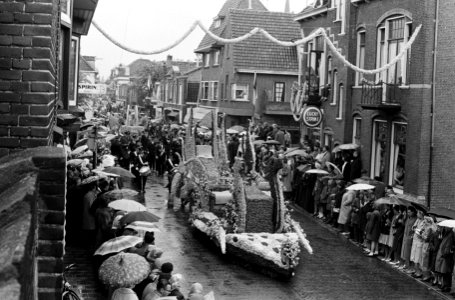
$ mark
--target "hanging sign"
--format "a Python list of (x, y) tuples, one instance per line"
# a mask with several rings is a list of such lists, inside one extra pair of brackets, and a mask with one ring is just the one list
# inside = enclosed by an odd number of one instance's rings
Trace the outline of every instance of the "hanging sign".
[(314, 106), (308, 106), (303, 110), (302, 117), (304, 124), (309, 127), (316, 127), (321, 123), (323, 115), (321, 110), (318, 107)]

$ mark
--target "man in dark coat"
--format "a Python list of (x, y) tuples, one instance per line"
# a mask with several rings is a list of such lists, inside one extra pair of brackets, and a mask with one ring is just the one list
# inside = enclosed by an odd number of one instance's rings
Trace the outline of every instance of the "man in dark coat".
[(231, 142), (228, 143), (227, 148), (228, 153), (229, 167), (231, 168), (235, 161), (235, 157), (236, 157), (239, 146), (239, 141), (237, 137), (235, 136), (234, 136)]
[(351, 161), (350, 168), (350, 180), (353, 180), (361, 177), (362, 175), (361, 173), (362, 169), (362, 165), (361, 160), (359, 156), (359, 154), (357, 150), (356, 149), (353, 153), (353, 157)]

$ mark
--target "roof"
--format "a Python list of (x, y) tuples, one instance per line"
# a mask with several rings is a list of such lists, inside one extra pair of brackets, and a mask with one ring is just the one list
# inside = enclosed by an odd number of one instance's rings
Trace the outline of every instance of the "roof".
[[(227, 22), (226, 17), (230, 9), (239, 9), (248, 10), (248, 0), (227, 0), (215, 18), (210, 27), (209, 30), (216, 35), (223, 36), (226, 26)], [(196, 52), (201, 52), (215, 43), (215, 40), (207, 34), (206, 34), (195, 51)], [(251, 0), (252, 8), (251, 10), (260, 11), (267, 11), (267, 8), (262, 4), (260, 0)], [(219, 18), (221, 23), (218, 28), (215, 28), (215, 22)]]
[(327, 0), (316, 0), (315, 2), (307, 6), (298, 14), (297, 15), (294, 20), (297, 21), (301, 21), (305, 19), (309, 19), (316, 16), (326, 13), (330, 4), (331, 3)]
[[(250, 38), (232, 46), (234, 67), (239, 69), (283, 71), (298, 71), (298, 60), (296, 47), (289, 47), (281, 46), (269, 40), (261, 34), (256, 34)], [(300, 25), (293, 20), (295, 14), (275, 12), (263, 12), (248, 10), (239, 10), (231, 9), (229, 17), (231, 24), (232, 37), (238, 37), (250, 31), (255, 27), (259, 27), (264, 29), (276, 38), (282, 41), (292, 41), (301, 38)]]

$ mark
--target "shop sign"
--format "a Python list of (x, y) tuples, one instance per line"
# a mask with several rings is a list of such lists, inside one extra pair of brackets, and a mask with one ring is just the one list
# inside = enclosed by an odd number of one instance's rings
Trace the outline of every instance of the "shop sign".
[(321, 110), (318, 107), (314, 106), (309, 106), (304, 109), (304, 110), (302, 115), (304, 124), (309, 127), (316, 127), (321, 123), (323, 115)]
[(78, 92), (81, 94), (95, 94), (102, 95), (106, 94), (106, 85), (104, 84), (95, 84), (83, 83), (79, 83), (78, 86)]

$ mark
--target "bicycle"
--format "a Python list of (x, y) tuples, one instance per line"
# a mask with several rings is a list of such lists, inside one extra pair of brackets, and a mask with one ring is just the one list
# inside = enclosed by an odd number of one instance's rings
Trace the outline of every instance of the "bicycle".
[(67, 266), (66, 266), (63, 273), (63, 290), (62, 299), (65, 300), (83, 300), (83, 298), (81, 293), (78, 288), (73, 288), (67, 279), (66, 274), (69, 271), (75, 266), (75, 264), (71, 264)]

